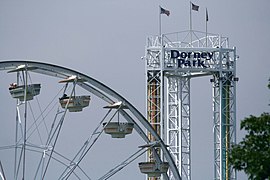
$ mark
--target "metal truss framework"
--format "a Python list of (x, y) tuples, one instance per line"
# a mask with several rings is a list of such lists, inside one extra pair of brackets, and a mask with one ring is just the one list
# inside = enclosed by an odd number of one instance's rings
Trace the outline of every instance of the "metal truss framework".
[[(214, 145), (214, 180), (236, 180), (236, 174), (228, 164), (228, 154), (232, 146), (236, 140), (236, 92), (236, 87), (235, 82), (237, 81), (236, 74), (236, 48), (229, 48), (228, 39), (215, 34), (205, 34), (204, 32), (192, 31), (185, 31), (177, 33), (165, 34), (161, 36), (154, 36), (147, 39), (145, 58), (146, 62), (147, 88), (147, 110), (148, 120), (154, 127), (158, 124), (161, 128), (157, 128), (157, 133), (160, 134), (169, 147), (170, 152), (174, 158), (176, 165), (183, 180), (191, 180), (191, 148), (190, 105), (190, 81), (192, 78), (209, 75), (212, 76), (211, 82), (213, 83), (213, 113)], [(150, 84), (153, 80), (154, 74), (158, 75), (158, 83), (159, 95), (154, 101), (151, 95), (155, 92)], [(173, 57), (171, 50), (189, 53), (189, 57)], [(213, 56), (210, 58), (195, 58), (195, 53), (203, 53), (207, 52)], [(149, 102), (158, 102), (157, 106), (149, 106)], [(169, 179), (174, 179), (171, 175), (169, 171)], [(198, 61), (203, 61), (203, 66), (199, 66), (201, 62)], [(152, 119), (158, 117), (158, 121)]]
[(215, 160), (214, 169), (214, 175), (215, 179), (228, 179), (232, 180), (236, 179), (236, 175), (231, 166), (229, 166), (228, 159), (228, 154), (231, 148), (231, 145), (235, 143), (236, 136), (235, 132), (236, 123), (235, 125), (236, 114), (235, 101), (236, 95), (235, 90), (235, 79), (231, 72), (223, 73), (213, 75), (213, 80), (212, 78), (213, 86), (213, 110), (214, 116), (213, 114), (214, 126), (214, 162)]
[[(167, 121), (167, 135), (166, 133), (167, 139), (166, 141), (170, 147), (170, 151), (175, 159), (176, 165), (180, 168), (180, 172), (182, 172), (182, 178), (187, 180), (191, 176), (191, 172), (190, 165), (191, 165), (190, 158), (191, 154), (190, 153), (190, 98), (190, 78), (168, 77), (167, 86), (168, 87), (167, 92), (167, 109), (168, 107), (167, 116), (168, 120)], [(183, 153), (178, 154), (180, 149)]]
[[(147, 117), (149, 122), (155, 131), (160, 135), (161, 130), (163, 127), (161, 120), (162, 113), (161, 104), (161, 75), (160, 71), (157, 71), (153, 72), (148, 72), (147, 88), (148, 90), (147, 106), (149, 110), (147, 114)], [(149, 150), (148, 155), (148, 161), (150, 161), (151, 162), (155, 160), (154, 155), (152, 150)], [(148, 132), (148, 137), (152, 142), (157, 141), (152, 135), (152, 134)], [(158, 150), (158, 154), (160, 151), (161, 150)]]

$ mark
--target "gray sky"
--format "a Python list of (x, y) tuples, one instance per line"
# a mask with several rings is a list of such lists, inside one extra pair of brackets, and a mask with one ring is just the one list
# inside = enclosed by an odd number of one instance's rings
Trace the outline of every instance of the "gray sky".
[[(162, 16), (162, 32), (166, 33), (187, 30), (189, 26), (189, 0), (173, 0), (165, 1), (157, 0), (137, 1), (115, 0), (101, 0), (97, 1), (83, 0), (62, 0), (56, 1), (48, 0), (44, 1), (28, 0), (0, 0), (0, 60), (17, 59), (35, 60), (59, 65), (80, 71), (104, 83), (125, 97), (138, 108), (141, 112), (145, 112), (145, 63), (140, 57), (144, 55), (146, 36), (158, 34), (158, 6), (160, 5), (171, 12), (170, 16)], [(193, 29), (203, 31), (205, 30), (205, 8), (207, 7), (209, 15), (208, 31), (214, 33), (229, 37), (231, 47), (236, 46), (239, 57), (237, 64), (237, 75), (240, 79), (237, 85), (237, 124), (239, 129), (240, 120), (252, 114), (259, 115), (263, 112), (269, 112), (270, 91), (266, 88), (270, 74), (270, 62), (268, 58), (270, 36), (269, 11), (270, 1), (266, 0), (255, 1), (251, 0), (229, 0), (225, 1), (207, 0), (202, 1), (196, 0), (194, 3), (200, 6), (199, 12), (193, 12)], [(192, 80), (192, 120), (192, 179), (213, 179), (213, 149), (211, 89), (211, 84), (208, 77)], [(139, 172), (136, 163), (134, 163), (135, 173), (131, 168), (132, 176), (128, 179), (145, 179)], [(121, 148), (124, 152), (125, 146), (134, 143), (126, 141), (126, 144), (122, 144)], [(123, 172), (122, 176), (115, 177), (115, 179), (125, 178), (127, 173)], [(237, 135), (240, 141), (243, 133), (238, 130)], [(106, 162), (102, 155), (98, 155), (101, 162)], [(244, 179), (244, 175), (240, 172), (239, 179)], [(0, 82), (5, 81), (1, 78)], [(104, 142), (108, 144), (112, 142)]]

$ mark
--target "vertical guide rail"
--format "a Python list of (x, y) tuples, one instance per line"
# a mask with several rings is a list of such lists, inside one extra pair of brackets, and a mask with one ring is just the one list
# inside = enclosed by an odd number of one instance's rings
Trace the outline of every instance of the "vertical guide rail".
[(175, 76), (168, 76), (167, 95), (167, 118), (168, 116), (167, 125), (167, 142), (169, 146), (169, 149), (174, 158), (176, 164), (179, 170), (181, 176), (183, 180), (191, 180), (191, 153), (190, 148), (191, 150), (190, 135), (190, 78), (179, 77)]
[[(233, 53), (234, 59), (232, 60), (229, 55), (231, 53), (222, 49), (219, 51), (220, 71), (213, 74), (213, 80), (212, 78), (213, 86), (213, 119), (214, 125), (213, 129), (214, 133), (214, 180), (236, 180), (236, 173), (229, 164), (228, 157), (233, 144), (236, 142), (236, 131), (235, 127), (236, 123), (236, 91), (235, 82), (238, 80), (235, 77), (235, 56)], [(235, 53), (235, 50), (231, 52)]]
[(213, 95), (213, 125), (214, 143), (214, 180), (218, 180), (221, 178), (219, 178), (221, 174), (220, 169), (220, 151), (221, 147), (220, 142), (221, 137), (220, 136), (220, 128), (219, 115), (220, 117), (219, 109), (220, 101), (219, 96), (220, 98), (219, 85), (219, 75), (217, 74), (213, 74)]
[[(181, 106), (179, 100), (181, 92), (180, 93), (180, 88), (179, 81), (177, 77), (169, 76), (167, 80), (167, 118), (168, 116), (167, 123), (167, 133), (166, 135), (167, 139), (166, 141), (169, 146), (169, 150), (173, 157), (176, 165), (179, 170), (180, 175), (183, 177), (181, 173), (182, 172), (181, 161), (181, 150), (180, 152), (181, 146), (181, 132), (180, 134), (181, 128), (181, 120), (180, 122)], [(170, 172), (169, 173), (170, 178), (172, 174), (171, 172)]]
[[(162, 77), (161, 75), (161, 71), (148, 71), (147, 74), (147, 118), (149, 122), (158, 134), (161, 135), (162, 122), (161, 121), (162, 112), (161, 105), (161, 81)], [(156, 160), (154, 158), (153, 149), (149, 149), (148, 154), (148, 161), (152, 162), (152, 161)], [(148, 132), (148, 138), (149, 138), (151, 142), (156, 141), (156, 139), (152, 136), (150, 132)], [(148, 180), (156, 180), (159, 178), (153, 177), (149, 177)], [(158, 154), (160, 155), (160, 150), (158, 150)]]
[[(147, 119), (152, 126), (160, 137), (164, 140), (164, 119), (163, 121), (164, 115), (163, 100), (164, 88), (164, 79), (162, 69), (163, 50), (162, 47), (162, 36), (158, 36), (157, 38), (153, 39), (148, 39), (148, 47), (154, 47), (154, 50), (146, 50), (145, 55), (146, 53), (146, 76), (147, 82), (146, 92), (147, 92), (146, 96), (147, 102), (146, 101), (147, 107)], [(156, 153), (161, 156), (162, 156), (160, 148), (152, 149), (148, 150), (147, 159), (149, 161), (155, 161), (154, 156), (155, 152)], [(156, 139), (152, 136), (150, 132), (148, 132), (148, 137), (150, 141), (156, 141)], [(148, 177), (147, 180), (157, 180), (161, 178), (155, 177)]]
[(218, 74), (213, 74), (213, 113), (213, 124), (214, 142), (214, 180), (215, 180), (219, 179), (220, 175), (220, 151), (218, 150), (222, 149), (220, 147), (220, 128), (219, 123), (220, 125), (219, 118), (219, 107), (220, 103), (219, 98), (219, 87), (218, 78), (219, 78)]
[(190, 123), (190, 78), (181, 78), (179, 79), (179, 83), (181, 90), (180, 100), (181, 106), (181, 132), (180, 130), (181, 136), (181, 149), (180, 153), (182, 157), (181, 158), (181, 171), (182, 169), (181, 175), (183, 179), (190, 180), (191, 178), (191, 150)]
[(226, 104), (226, 96), (224, 80), (223, 80), (224, 78), (222, 73), (220, 73), (219, 76), (219, 80), (220, 100), (220, 108), (219, 106), (220, 114), (219, 124), (220, 128), (220, 144), (221, 148), (220, 149), (220, 179), (223, 180), (227, 180), (225, 172), (226, 172), (226, 151), (225, 147), (226, 141), (225, 136), (226, 134), (225, 130), (226, 126), (226, 114), (225, 110)]
[(230, 168), (228, 160), (228, 154), (230, 150), (231, 146), (231, 128), (234, 124), (231, 124), (231, 100), (232, 102), (231, 95), (231, 91), (230, 93), (231, 87), (231, 83), (230, 78), (231, 80), (230, 74), (232, 73), (227, 73), (223, 74), (226, 75), (220, 79), (220, 86), (221, 94), (220, 98), (221, 102), (221, 107), (220, 105), (221, 112), (220, 121), (221, 121), (220, 125), (221, 131), (221, 137), (220, 142), (221, 140), (221, 146), (222, 146), (220, 151), (221, 155), (221, 178), (225, 180), (229, 180), (231, 179), (231, 175)]
[[(225, 162), (226, 170), (225, 175), (226, 173), (226, 179), (229, 179), (230, 175), (230, 170), (228, 158), (229, 157), (230, 143), (230, 124), (230, 84), (231, 84), (229, 80), (226, 80), (224, 90), (225, 88), (225, 94), (224, 92), (225, 98), (225, 105), (224, 109), (225, 113), (225, 144), (225, 158), (226, 156)], [(228, 78), (230, 78), (229, 76)]]

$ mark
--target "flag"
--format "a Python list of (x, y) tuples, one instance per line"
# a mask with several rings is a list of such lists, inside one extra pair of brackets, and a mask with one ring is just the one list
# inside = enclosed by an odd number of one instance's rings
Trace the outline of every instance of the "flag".
[(206, 21), (209, 21), (208, 15), (208, 11), (206, 7)]
[(161, 7), (160, 8), (160, 14), (166, 14), (168, 17), (170, 15), (170, 11), (165, 9)]
[(199, 6), (192, 3), (191, 2), (192, 6), (192, 10), (197, 11), (199, 11)]

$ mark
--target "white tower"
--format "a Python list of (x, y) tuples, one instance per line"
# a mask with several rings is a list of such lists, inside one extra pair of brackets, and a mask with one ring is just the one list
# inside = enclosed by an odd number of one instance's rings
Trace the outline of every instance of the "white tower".
[[(228, 159), (228, 153), (236, 140), (236, 87), (235, 83), (238, 79), (236, 76), (236, 48), (229, 48), (228, 39), (215, 34), (205, 34), (204, 32), (192, 31), (177, 32), (179, 33), (164, 34), (161, 36), (154, 36), (147, 38), (147, 42), (145, 51), (147, 90), (147, 117), (149, 122), (169, 146), (169, 150), (173, 156), (177, 167), (183, 180), (191, 180), (191, 140), (190, 111), (190, 79), (202, 76), (212, 76), (211, 81), (213, 85), (213, 106), (214, 164), (214, 180), (236, 180), (236, 172), (229, 166)], [(148, 157), (148, 161), (154, 161), (150, 151)], [(172, 177), (169, 172), (170, 179), (174, 179)], [(148, 178), (154, 180), (159, 178)]]

